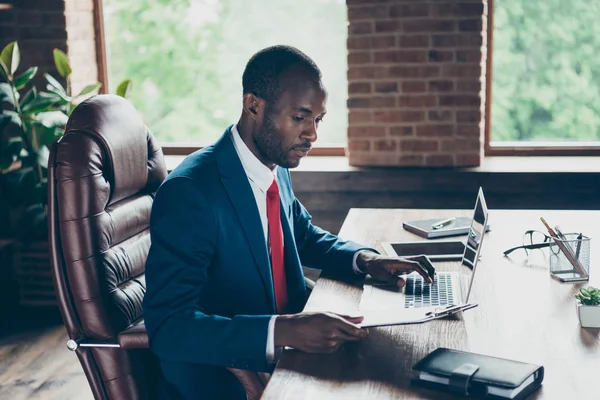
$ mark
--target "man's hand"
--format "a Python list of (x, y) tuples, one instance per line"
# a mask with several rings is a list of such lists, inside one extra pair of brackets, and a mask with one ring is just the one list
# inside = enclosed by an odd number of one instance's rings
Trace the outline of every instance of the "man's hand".
[(374, 279), (384, 281), (396, 285), (401, 289), (405, 284), (404, 280), (397, 275), (409, 273), (415, 271), (421, 275), (427, 283), (432, 283), (435, 275), (435, 269), (426, 255), (422, 255), (410, 257), (392, 257), (384, 256), (368, 251), (360, 251), (357, 257), (357, 267), (362, 271), (371, 275)]
[(353, 317), (331, 313), (301, 313), (292, 315), (282, 315), (278, 316), (275, 322), (274, 336), (275, 346), (279, 347), (288, 346), (309, 353), (332, 353), (336, 351), (343, 342), (350, 341), (357, 341), (365, 338), (368, 334), (368, 329), (362, 329), (355, 324), (360, 323), (364, 317)]

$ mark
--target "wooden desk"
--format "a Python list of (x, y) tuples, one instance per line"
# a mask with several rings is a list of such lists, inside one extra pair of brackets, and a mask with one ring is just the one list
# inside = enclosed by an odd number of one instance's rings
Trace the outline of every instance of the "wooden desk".
[[(598, 329), (583, 329), (579, 326), (574, 297), (582, 284), (560, 283), (549, 276), (542, 251), (538, 250), (527, 259), (523, 251), (512, 253), (510, 259), (503, 256), (503, 250), (521, 244), (523, 232), (528, 229), (543, 229), (539, 217), (543, 216), (551, 225), (559, 224), (564, 232), (582, 232), (591, 237), (591, 285), (600, 285), (600, 267), (593, 259), (600, 259), (600, 211), (537, 211), (491, 210), (489, 222), (493, 229), (485, 238), (474, 284), (472, 300), (480, 305), (451, 320), (443, 320), (417, 325), (371, 328), (369, 337), (361, 343), (347, 344), (332, 355), (313, 355), (285, 350), (263, 395), (263, 399), (432, 399), (455, 398), (409, 385), (412, 365), (437, 347), (448, 347), (540, 364), (546, 368), (542, 387), (532, 399), (585, 399), (598, 398), (600, 389), (600, 342)], [(339, 235), (381, 250), (380, 242), (388, 240), (421, 240), (418, 236), (402, 230), (402, 221), (430, 217), (472, 214), (470, 210), (351, 209)], [(318, 281), (306, 306), (306, 311), (328, 311), (356, 313), (362, 292), (362, 282), (341, 282), (324, 273)]]

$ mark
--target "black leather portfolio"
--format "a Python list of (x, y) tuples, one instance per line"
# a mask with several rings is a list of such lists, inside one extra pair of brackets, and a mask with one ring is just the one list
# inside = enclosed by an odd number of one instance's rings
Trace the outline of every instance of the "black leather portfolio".
[(524, 399), (540, 387), (543, 379), (544, 371), (543, 366), (536, 365), (478, 354), (443, 348), (438, 348), (416, 364), (412, 369), (419, 372), (418, 377), (412, 381), (416, 385), (432, 389), (459, 394), (465, 396), (490, 399)]

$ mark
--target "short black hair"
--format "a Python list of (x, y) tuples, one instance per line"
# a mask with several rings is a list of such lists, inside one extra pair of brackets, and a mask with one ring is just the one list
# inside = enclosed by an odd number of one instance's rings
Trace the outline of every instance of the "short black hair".
[(297, 65), (306, 69), (309, 75), (318, 81), (322, 78), (321, 71), (313, 60), (295, 47), (284, 45), (275, 45), (259, 51), (251, 57), (246, 66), (242, 78), (243, 94), (250, 93), (268, 102), (274, 102), (278, 97), (281, 92), (280, 78), (287, 69)]

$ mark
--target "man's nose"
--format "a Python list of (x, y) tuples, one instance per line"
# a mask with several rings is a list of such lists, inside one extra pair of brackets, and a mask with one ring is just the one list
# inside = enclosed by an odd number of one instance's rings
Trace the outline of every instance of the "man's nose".
[(311, 142), (315, 142), (316, 141), (318, 137), (317, 132), (317, 123), (313, 122), (310, 127), (311, 128), (304, 130), (301, 136)]

